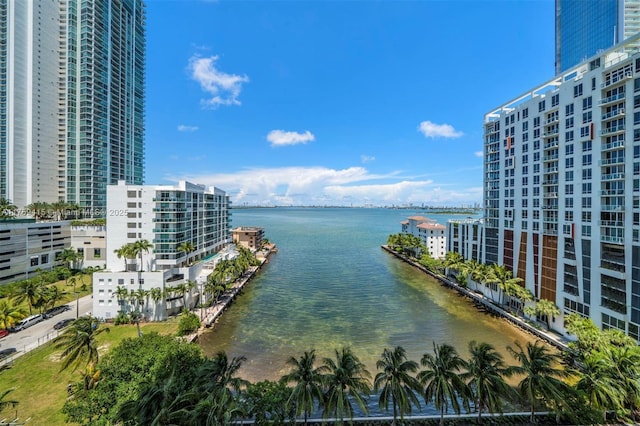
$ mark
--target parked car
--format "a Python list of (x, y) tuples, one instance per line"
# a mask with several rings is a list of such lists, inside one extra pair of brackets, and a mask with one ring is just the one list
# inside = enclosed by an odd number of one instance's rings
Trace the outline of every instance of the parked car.
[(17, 332), (27, 328), (40, 322), (44, 320), (44, 316), (40, 314), (36, 314), (28, 317), (19, 322), (16, 326), (14, 330), (15, 331)]
[(67, 326), (75, 320), (73, 319), (65, 319), (56, 323), (53, 327), (55, 330), (59, 330), (66, 327)]
[(11, 355), (17, 351), (16, 348), (6, 348), (8, 349), (1, 350), (0, 353), (0, 360), (4, 359)]
[(71, 309), (68, 305), (62, 305), (50, 309), (44, 312), (44, 315), (43, 313), (44, 318), (50, 318), (54, 316), (64, 312)]
[(9, 333), (9, 331), (5, 329), (0, 329), (0, 338), (2, 338), (8, 335)]

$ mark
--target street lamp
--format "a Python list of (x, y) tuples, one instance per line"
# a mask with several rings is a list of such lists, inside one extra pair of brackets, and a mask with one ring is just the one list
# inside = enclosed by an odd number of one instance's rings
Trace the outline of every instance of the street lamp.
[(79, 317), (79, 296), (80, 292), (75, 292), (76, 296), (76, 319), (80, 318)]

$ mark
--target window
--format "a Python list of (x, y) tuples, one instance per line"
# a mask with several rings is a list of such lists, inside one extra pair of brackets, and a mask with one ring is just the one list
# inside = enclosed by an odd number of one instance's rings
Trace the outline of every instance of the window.
[(540, 126), (540, 117), (534, 117), (533, 122), (533, 127), (536, 128)]
[(591, 226), (587, 225), (582, 225), (582, 236), (586, 237), (590, 237), (591, 235)]
[(45, 264), (49, 262), (49, 255), (47, 254), (42, 254), (40, 257), (40, 262), (41, 264)]
[(565, 167), (568, 168), (572, 168), (574, 163), (573, 160), (573, 158), (566, 158), (565, 161)]
[(573, 198), (566, 198), (565, 201), (565, 207), (568, 208), (573, 208)]
[(528, 108), (524, 108), (522, 112), (522, 118), (524, 119), (528, 118)]
[(583, 87), (582, 83), (578, 84), (579, 85), (574, 86), (574, 98), (580, 96), (582, 96), (583, 92)]
[(525, 175), (522, 179), (522, 185), (524, 186), (528, 185), (528, 177), (526, 176)]
[(582, 142), (582, 150), (583, 152), (587, 152), (592, 150), (592, 142), (593, 141), (590, 140)]
[(545, 100), (539, 102), (539, 112), (541, 112), (545, 110)]
[(572, 116), (574, 113), (574, 104), (572, 103), (565, 106), (565, 114), (568, 118), (568, 116)]
[(583, 169), (582, 172), (582, 179), (585, 180), (590, 180), (592, 177), (592, 170), (590, 169)]
[(572, 181), (573, 181), (573, 171), (566, 171), (565, 174), (565, 180), (569, 182)]
[(554, 107), (558, 105), (559, 103), (559, 94), (556, 94), (552, 96), (551, 102), (551, 106)]
[[(574, 151), (574, 147), (573, 144), (567, 144), (565, 147), (565, 155), (573, 155)], [(571, 133), (573, 133), (572, 131)]]
[(583, 117), (582, 123), (585, 124), (590, 123), (592, 120), (592, 111), (586, 111), (588, 112), (584, 112), (582, 117)]
[(565, 127), (568, 129), (573, 128), (574, 124), (574, 117), (570, 117), (565, 120)]
[(528, 121), (524, 121), (523, 123), (522, 121), (522, 132), (527, 132), (528, 130)]
[(588, 153), (590, 154), (584, 154), (582, 160), (582, 165), (584, 166), (588, 166), (592, 164), (592, 154)]
[(591, 182), (587, 182), (582, 184), (582, 194), (591, 194), (592, 190), (592, 186)]
[(38, 266), (39, 264), (39, 258), (38, 256), (34, 256), (30, 258), (30, 266)]
[(592, 201), (591, 197), (582, 197), (582, 208), (591, 208), (592, 204)]
[(572, 131), (567, 131), (565, 134), (565, 140), (568, 141), (573, 141), (574, 137), (574, 132)]
[(591, 212), (589, 211), (583, 211), (582, 214), (582, 222), (591, 222), (591, 217), (592, 219)]
[(573, 184), (566, 184), (565, 187), (565, 194), (568, 195), (573, 195)]
[(101, 258), (101, 249), (99, 248), (94, 248), (94, 258), (97, 259)]
[(128, 192), (127, 190), (127, 197), (130, 198), (136, 198), (137, 194), (137, 191), (133, 191), (129, 190)]
[(581, 127), (581, 138), (589, 137), (590, 133), (590, 126), (585, 126)]
[(592, 106), (592, 97), (590, 96), (585, 98), (584, 97), (582, 104), (583, 102), (583, 110), (586, 110), (591, 108)]

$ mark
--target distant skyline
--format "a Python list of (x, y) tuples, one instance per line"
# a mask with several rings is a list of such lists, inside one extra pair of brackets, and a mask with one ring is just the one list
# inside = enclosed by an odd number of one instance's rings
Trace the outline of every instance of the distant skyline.
[(482, 201), (482, 122), (485, 113), (554, 76), (554, 4), (553, 0), (526, 1), (428, 1), (416, 2), (366, 1), (183, 1), (147, 0), (147, 47), (146, 184), (172, 183), (182, 179), (218, 187), (228, 192), (234, 205), (471, 205)]

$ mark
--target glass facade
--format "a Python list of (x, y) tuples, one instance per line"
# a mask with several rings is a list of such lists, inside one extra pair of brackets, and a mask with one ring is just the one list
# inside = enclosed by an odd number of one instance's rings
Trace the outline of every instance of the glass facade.
[(559, 73), (567, 70), (589, 58), (621, 41), (618, 36), (624, 28), (619, 23), (619, 15), (623, 15), (620, 8), (624, 6), (625, 0), (595, 0), (591, 1), (577, 0), (556, 0), (556, 72)]

